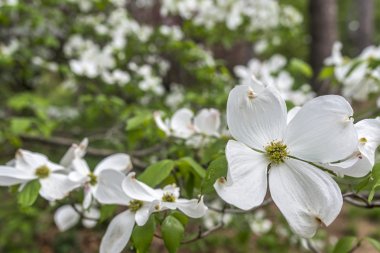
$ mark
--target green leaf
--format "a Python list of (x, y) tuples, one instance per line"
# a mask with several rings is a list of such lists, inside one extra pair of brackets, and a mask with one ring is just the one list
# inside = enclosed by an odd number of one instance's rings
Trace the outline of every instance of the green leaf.
[(374, 248), (379, 252), (380, 252), (380, 241), (377, 240), (372, 238), (366, 237), (365, 240), (367, 240), (373, 247)]
[(176, 218), (175, 217), (170, 215), (171, 216), (166, 217), (161, 226), (162, 238), (163, 236), (164, 243), (169, 252), (170, 253), (175, 253), (178, 249), (183, 238), (184, 234), (184, 227), (180, 221)]
[(127, 122), (126, 130), (129, 131), (134, 130), (138, 128), (146, 122), (150, 120), (152, 117), (153, 116), (149, 113), (142, 113), (144, 114), (139, 114), (129, 119)]
[(10, 124), (10, 128), (13, 134), (21, 134), (26, 132), (31, 127), (33, 122), (32, 118), (25, 118), (19, 117), (15, 117), (11, 119)]
[(188, 222), (189, 218), (184, 214), (178, 211), (174, 211), (171, 215), (173, 216), (180, 221), (183, 225), (184, 226), (186, 226)]
[(39, 180), (33, 180), (25, 185), (21, 192), (18, 195), (18, 202), (21, 206), (26, 207), (33, 205), (37, 198), (39, 194), (39, 191), (41, 187)]
[(318, 78), (322, 80), (326, 79), (331, 78), (334, 76), (334, 67), (332, 66), (326, 66), (328, 67), (324, 67), (321, 71), (318, 77)]
[(100, 222), (102, 222), (108, 219), (109, 218), (113, 217), (117, 208), (117, 205), (101, 205), (100, 212)]
[(174, 161), (170, 160), (163, 160), (159, 162), (151, 165), (147, 168), (146, 168), (144, 172), (138, 176), (138, 179), (143, 182), (152, 187), (154, 187), (161, 183), (163, 180), (169, 176), (175, 165)]
[(313, 72), (310, 66), (304, 61), (300, 59), (293, 58), (290, 62), (290, 67), (293, 71), (298, 72), (299, 72), (305, 76), (306, 77), (311, 77), (313, 73)]
[(228, 167), (226, 158), (225, 156), (221, 156), (211, 162), (206, 172), (206, 175), (202, 183), (201, 190), (201, 194), (206, 194), (211, 193), (215, 191), (213, 186), (215, 182), (218, 178), (226, 176), (227, 172), (227, 167)]
[(368, 197), (368, 201), (370, 202), (372, 201), (378, 187), (380, 187), (380, 164), (376, 164), (373, 168), (371, 174), (371, 178), (370, 182), (371, 186), (371, 190)]
[(355, 237), (351, 236), (347, 236), (340, 239), (337, 243), (334, 248), (333, 253), (348, 253), (355, 245), (358, 241), (359, 240)]
[(137, 249), (137, 253), (143, 253), (147, 252), (153, 239), (155, 228), (155, 221), (154, 216), (150, 216), (150, 217), (145, 225), (141, 226), (136, 225), (134, 229), (132, 234), (132, 238), (135, 248)]
[(193, 158), (189, 157), (184, 157), (178, 160), (177, 161), (178, 166), (182, 166), (185, 165), (189, 166), (190, 169), (193, 173), (194, 174), (200, 177), (200, 178), (204, 178), (206, 174), (206, 172), (203, 167), (196, 162)]

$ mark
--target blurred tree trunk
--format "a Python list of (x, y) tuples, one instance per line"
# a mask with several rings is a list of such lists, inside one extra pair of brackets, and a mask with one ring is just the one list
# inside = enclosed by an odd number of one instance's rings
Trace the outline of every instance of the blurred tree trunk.
[(373, 36), (374, 28), (374, 0), (355, 0), (358, 13), (358, 17), (359, 27), (356, 36), (356, 47), (359, 53), (366, 47), (370, 45), (371, 45)]
[(331, 53), (333, 43), (337, 40), (337, 7), (336, 0), (309, 0), (310, 26), (311, 43), (310, 46), (310, 63), (314, 73), (311, 81), (312, 89), (319, 94), (323, 94), (328, 93), (328, 83), (319, 81), (317, 77), (323, 66), (324, 59), (330, 55)]

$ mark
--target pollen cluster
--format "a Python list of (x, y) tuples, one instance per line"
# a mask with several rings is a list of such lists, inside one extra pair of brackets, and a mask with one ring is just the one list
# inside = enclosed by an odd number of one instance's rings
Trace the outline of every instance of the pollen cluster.
[(39, 178), (41, 179), (46, 178), (50, 175), (50, 169), (45, 165), (38, 167), (35, 172), (35, 175)]
[(162, 197), (162, 201), (167, 202), (175, 202), (175, 196), (171, 193), (165, 193)]
[(287, 146), (281, 141), (272, 141), (269, 145), (265, 147), (266, 155), (272, 164), (278, 164), (283, 163), (288, 155), (288, 153)]
[(140, 209), (143, 205), (143, 202), (139, 200), (132, 200), (130, 201), (128, 206), (130, 211), (135, 212)]
[(89, 173), (88, 178), (89, 176), (89, 181), (88, 181), (90, 185), (94, 186), (95, 185), (97, 184), (97, 178), (95, 174), (91, 173)]

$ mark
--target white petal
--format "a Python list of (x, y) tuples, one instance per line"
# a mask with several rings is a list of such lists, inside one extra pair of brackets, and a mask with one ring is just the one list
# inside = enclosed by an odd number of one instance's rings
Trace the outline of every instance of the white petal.
[(0, 186), (9, 186), (27, 182), (36, 178), (36, 176), (35, 176), (30, 173), (26, 171), (22, 170), (12, 167), (4, 166), (0, 166)]
[(153, 210), (152, 207), (152, 205), (148, 203), (144, 203), (142, 207), (140, 209), (136, 211), (135, 215), (135, 219), (138, 226), (142, 226), (145, 225), (145, 224), (149, 218), (149, 217)]
[(235, 141), (229, 141), (226, 148), (226, 153), (228, 164), (228, 168), (227, 181), (221, 180), (223, 181), (218, 180), (214, 185), (214, 187), (219, 196), (225, 201), (241, 209), (248, 210), (261, 204), (263, 201), (267, 191), (267, 168), (269, 163), (264, 154), (252, 150), (243, 144)]
[(159, 194), (153, 189), (147, 185), (139, 181), (135, 178), (135, 173), (134, 172), (130, 173), (129, 173), (122, 183), (122, 187), (127, 196), (128, 196), (133, 199), (138, 200), (149, 202), (151, 202), (160, 198)]
[(129, 155), (121, 153), (117, 153), (119, 154), (114, 154), (109, 156), (104, 159), (96, 166), (95, 171), (94, 169), (95, 174), (99, 174), (102, 170), (109, 169), (117, 170), (122, 172), (126, 172), (132, 169), (132, 165), (131, 160)]
[(340, 176), (344, 176), (345, 175), (353, 177), (362, 177), (368, 174), (372, 169), (374, 164), (370, 162), (370, 160), (365, 156), (358, 154), (358, 158), (354, 158), (344, 162), (340, 163), (331, 164), (327, 165), (322, 165), (325, 167), (331, 170)]
[[(355, 129), (356, 129), (358, 133), (359, 145), (359, 151), (369, 160), (372, 165), (373, 166), (375, 162), (375, 152), (377, 148), (380, 144), (380, 120), (376, 119), (364, 119), (366, 120), (362, 120), (355, 124)], [(365, 141), (360, 142), (361, 138), (367, 140)]]
[(82, 204), (84, 209), (88, 209), (91, 206), (93, 198), (93, 193), (92, 189), (86, 186), (84, 188), (84, 197), (83, 202)]
[(63, 232), (73, 227), (79, 222), (80, 216), (74, 209), (71, 205), (64, 205), (57, 209), (54, 215), (54, 220), (56, 225), (61, 232)]
[(123, 212), (119, 214), (113, 219), (109, 225), (105, 234), (102, 239), (100, 247), (100, 253), (120, 253), (126, 246), (129, 240), (132, 233), (133, 229), (135, 223), (134, 214), (127, 210), (127, 211)]
[(192, 218), (198, 218), (203, 217), (206, 213), (208, 209), (204, 204), (203, 200), (203, 196), (200, 200), (196, 199), (189, 200), (185, 199), (180, 199), (176, 200), (176, 204), (178, 209), (184, 213), (186, 215)]
[(357, 148), (358, 141), (356, 132), (353, 124), (350, 118), (353, 114), (351, 106), (343, 97), (335, 95), (328, 95), (315, 98), (305, 104), (302, 108), (290, 122), (286, 133), (285, 142), (288, 146), (290, 154), (299, 158), (314, 162), (320, 162), (325, 163), (332, 162), (344, 159), (354, 153)]
[(214, 109), (203, 109), (195, 116), (194, 120), (194, 124), (197, 131), (204, 134), (211, 136), (219, 136), (218, 129), (219, 131), (220, 125), (220, 114), (218, 110)]
[(77, 158), (73, 160), (72, 165), (74, 170), (80, 173), (85, 176), (86, 176), (90, 173), (90, 169), (87, 163), (84, 159), (78, 158)]
[(191, 110), (184, 108), (181, 109), (175, 112), (171, 119), (171, 123), (170, 126), (174, 133), (173, 134), (177, 137), (186, 139), (190, 137), (194, 132), (194, 127), (192, 123), (193, 112)]
[(169, 136), (170, 135), (170, 131), (169, 127), (168, 122), (164, 122), (162, 118), (161, 112), (157, 111), (153, 113), (153, 117), (158, 128), (160, 128), (165, 134)]
[(67, 167), (69, 167), (74, 159), (77, 158), (81, 158), (85, 155), (88, 144), (88, 139), (86, 138), (84, 138), (79, 145), (75, 144), (72, 144), (72, 145), (67, 151), (62, 158), (60, 162), (61, 165)]
[(287, 122), (289, 125), (289, 123), (295, 116), (300, 110), (301, 108), (300, 106), (296, 106), (294, 107), (290, 110), (288, 111), (287, 116)]
[(125, 194), (122, 188), (122, 183), (125, 177), (125, 175), (119, 171), (115, 170), (111, 170), (102, 170), (98, 176), (98, 183), (95, 191), (94, 192), (94, 196), (100, 203), (105, 204), (110, 204), (127, 205), (131, 199)]
[(50, 173), (52, 174), (48, 177), (44, 179), (40, 179), (41, 186), (40, 193), (41, 196), (50, 201), (55, 200), (59, 200), (67, 196), (68, 193), (74, 189), (80, 186), (79, 184), (72, 181), (68, 179), (68, 176), (60, 174), (54, 173)]
[(33, 171), (37, 168), (43, 165), (45, 165), (48, 160), (46, 156), (42, 154), (36, 153), (30, 151), (19, 149), (16, 153), (15, 164), (16, 168), (21, 169), (27, 171)]
[[(88, 218), (92, 218), (90, 219), (83, 218), (82, 223), (84, 227), (88, 228), (92, 228), (96, 226), (97, 222), (96, 220), (97, 220), (100, 218), (100, 211), (98, 209), (94, 208), (90, 208), (89, 210), (84, 212), (84, 215)], [(93, 219), (97, 219), (95, 220)]]
[(286, 126), (286, 108), (285, 103), (281, 97), (271, 88), (265, 88), (262, 92), (256, 93), (249, 85), (238, 85), (230, 92), (227, 104), (227, 121), (230, 132), (234, 138), (250, 147), (263, 150), (265, 146), (274, 140), (282, 140), (283, 138)]
[(327, 226), (333, 222), (341, 210), (343, 202), (341, 192), (336, 182), (326, 173), (306, 163), (292, 159), (288, 159), (282, 164), (272, 167), (269, 172), (269, 187), (273, 200), (287, 220), (294, 232), (303, 237), (311, 238), (315, 233), (321, 222)]

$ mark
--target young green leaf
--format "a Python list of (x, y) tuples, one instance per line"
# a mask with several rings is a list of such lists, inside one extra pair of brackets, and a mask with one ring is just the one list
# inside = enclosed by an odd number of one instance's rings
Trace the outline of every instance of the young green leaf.
[(145, 225), (141, 226), (136, 225), (133, 231), (132, 235), (132, 239), (135, 247), (137, 251), (137, 253), (143, 253), (147, 252), (153, 239), (155, 228), (155, 220), (154, 216), (150, 216), (150, 217)]
[(221, 177), (226, 176), (227, 172), (227, 166), (228, 168), (227, 161), (225, 157), (226, 156), (221, 156), (211, 162), (206, 172), (206, 175), (202, 183), (201, 189), (201, 193), (204, 194), (208, 194), (214, 192), (214, 190), (213, 186), (216, 180)]
[(355, 237), (351, 236), (348, 236), (341, 238), (337, 243), (334, 248), (333, 253), (347, 253), (358, 243), (358, 239)]
[(364, 239), (367, 240), (373, 247), (375, 249), (379, 252), (380, 252), (380, 241), (372, 238), (367, 237), (367, 238)]
[(18, 202), (21, 206), (26, 207), (33, 205), (37, 198), (39, 194), (39, 191), (41, 187), (39, 180), (33, 180), (25, 185), (23, 189), (18, 195)]
[(195, 175), (201, 177), (199, 178), (204, 178), (206, 173), (203, 167), (194, 160), (193, 158), (189, 157), (183, 157), (177, 161), (178, 166), (188, 166), (189, 168)]
[(180, 221), (176, 218), (175, 217), (170, 215), (171, 216), (166, 217), (162, 224), (161, 229), (162, 234), (164, 242), (165, 245), (169, 252), (170, 253), (175, 253), (179, 247), (184, 235), (184, 227)]
[(173, 169), (174, 169), (175, 162), (171, 160), (163, 160), (159, 162), (149, 166), (149, 167), (145, 169), (145, 171), (137, 178), (141, 181), (152, 187), (154, 187), (161, 183), (164, 179), (168, 177)]

